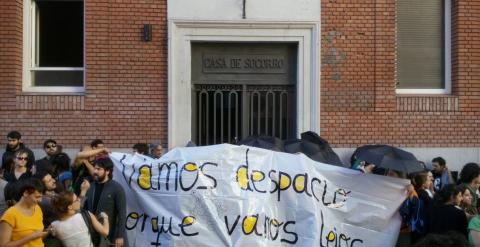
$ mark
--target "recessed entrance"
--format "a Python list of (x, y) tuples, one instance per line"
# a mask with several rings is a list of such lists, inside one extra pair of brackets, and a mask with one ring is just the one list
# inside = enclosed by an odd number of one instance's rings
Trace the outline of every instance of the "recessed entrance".
[[(320, 24), (316, 22), (301, 21), (295, 22), (243, 21), (206, 21), (176, 20), (172, 19), (169, 23), (169, 41), (168, 112), (168, 122), (169, 148), (185, 145), (189, 141), (198, 139), (198, 133), (193, 133), (197, 129), (193, 127), (198, 109), (193, 109), (198, 104), (193, 102), (196, 84), (209, 85), (216, 83), (203, 83), (201, 79), (193, 84), (192, 79), (197, 80), (192, 71), (192, 46), (199, 44), (264, 44), (293, 44), (296, 49), (294, 57), (296, 61), (295, 69), (290, 76), (296, 75), (294, 82), (295, 101), (291, 106), (295, 111), (296, 118), (292, 126), (296, 126), (294, 133), (298, 134), (310, 130), (320, 133), (320, 51)], [(261, 77), (261, 72), (256, 75), (235, 85), (243, 85), (244, 81), (253, 80), (257, 77)], [(276, 72), (274, 60), (270, 65), (265, 65), (270, 69)], [(212, 74), (217, 68), (204, 68)], [(227, 85), (227, 83), (219, 81), (216, 85)], [(260, 63), (256, 69), (262, 70)], [(261, 62), (265, 64), (269, 62)]]
[(191, 120), (192, 132), (192, 139), (199, 145), (209, 145), (221, 143), (233, 143), (251, 135), (264, 135), (273, 136), (283, 139), (296, 138), (297, 130), (296, 122), (297, 116), (296, 108), (297, 66), (297, 43), (272, 43), (192, 42), (191, 48), (192, 116)]

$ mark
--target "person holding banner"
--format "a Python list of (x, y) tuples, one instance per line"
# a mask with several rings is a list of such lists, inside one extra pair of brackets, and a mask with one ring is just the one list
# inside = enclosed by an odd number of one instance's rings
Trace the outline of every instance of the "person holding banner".
[[(419, 197), (413, 185), (409, 184), (406, 189), (407, 197), (399, 209), (399, 212), (402, 218), (402, 223), (399, 236), (397, 240), (396, 247), (410, 246), (421, 237), (424, 233), (424, 220), (421, 219), (421, 214), (423, 206), (422, 202)], [(401, 172), (390, 169), (386, 171), (387, 176), (396, 178), (407, 179), (406, 174)]]
[(94, 174), (94, 167), (92, 163), (97, 156), (106, 155), (111, 151), (105, 147), (97, 148), (93, 149), (91, 145), (85, 145), (76, 156), (72, 165), (73, 175), (73, 182), (72, 184), (75, 194), (80, 195), (82, 183), (86, 180), (91, 181)]
[[(125, 193), (120, 184), (112, 180), (113, 167), (114, 167), (112, 160), (106, 156), (98, 157), (94, 160), (94, 175), (95, 181), (86, 193), (86, 199), (84, 205), (84, 209), (89, 211), (97, 215), (104, 211), (108, 216), (109, 226), (109, 234), (107, 239), (117, 247), (123, 247), (125, 240), (125, 236), (126, 208)], [(93, 244), (96, 246), (101, 246), (109, 243), (103, 243), (104, 238), (99, 238)]]
[(411, 239), (412, 243), (416, 243), (419, 240), (425, 235), (426, 231), (426, 217), (427, 213), (434, 204), (433, 193), (430, 189), (432, 185), (433, 181), (433, 176), (430, 171), (426, 172), (421, 172), (414, 175), (412, 179), (413, 184), (419, 200), (417, 203), (417, 207), (413, 211), (417, 213), (414, 224), (416, 225), (415, 230), (417, 231), (412, 231), (411, 235)]
[[(52, 203), (53, 207), (60, 216), (60, 220), (55, 221), (52, 223), (54, 236), (61, 240), (64, 246), (75, 247), (94, 247), (89, 233), (89, 222), (86, 222), (79, 211), (81, 206), (80, 203), (80, 198), (76, 196), (73, 192), (65, 191), (55, 196)], [(101, 211), (100, 217), (104, 219), (102, 224), (99, 222), (95, 216), (90, 213), (88, 215), (92, 226), (94, 230), (103, 236), (108, 236), (109, 230), (109, 226), (108, 215)]]

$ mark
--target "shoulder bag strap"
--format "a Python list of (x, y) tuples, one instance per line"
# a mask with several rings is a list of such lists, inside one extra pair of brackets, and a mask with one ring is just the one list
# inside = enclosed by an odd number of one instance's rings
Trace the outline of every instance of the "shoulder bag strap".
[(82, 209), (81, 212), (81, 214), (86, 224), (90, 235), (92, 235), (93, 227), (92, 220), (91, 222), (91, 217), (88, 211)]

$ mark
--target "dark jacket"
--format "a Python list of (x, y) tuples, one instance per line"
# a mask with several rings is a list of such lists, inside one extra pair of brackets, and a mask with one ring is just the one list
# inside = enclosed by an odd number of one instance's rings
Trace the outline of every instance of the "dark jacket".
[(427, 229), (428, 233), (432, 233), (441, 234), (445, 233), (449, 231), (456, 231), (463, 234), (467, 238), (467, 227), (468, 223), (465, 212), (452, 205), (434, 205), (430, 210), (427, 215)]
[(55, 170), (52, 164), (51, 163), (51, 159), (48, 158), (48, 156), (46, 156), (43, 158), (35, 161), (36, 171), (45, 171), (49, 172), (49, 173), (54, 175)]
[(17, 179), (14, 174), (15, 173), (9, 173), (5, 174), (4, 179), (8, 182), (4, 189), (4, 196), (6, 201), (11, 200), (18, 202), (22, 196), (18, 191), (21, 184), (19, 181), (25, 179), (30, 178), (32, 175), (30, 171), (28, 171), (24, 173)]
[(48, 228), (51, 224), (54, 221), (59, 219), (59, 216), (55, 210), (52, 204), (52, 202), (53, 196), (44, 195), (39, 205), (41, 207), (43, 215), (43, 223), (45, 228)]
[(16, 182), (20, 180), (26, 179), (32, 177), (32, 173), (28, 170), (26, 172), (21, 175), (18, 179), (16, 178), (15, 173), (14, 171), (5, 173), (4, 176), (4, 178), (7, 182), (12, 183)]
[[(27, 151), (28, 155), (27, 168), (30, 169), (31, 169), (35, 161), (35, 158), (33, 152), (22, 143), (20, 143), (20, 149), (18, 149), (18, 150), (22, 149)], [(2, 168), (5, 169), (6, 162), (9, 157), (14, 157), (16, 150), (15, 151), (10, 149), (7, 144), (5, 152), (3, 153), (2, 160)]]
[(126, 206), (125, 193), (123, 189), (120, 184), (113, 180), (109, 180), (104, 184), (103, 191), (101, 192), (97, 207), (97, 211), (93, 212), (93, 203), (95, 191), (99, 183), (94, 182), (87, 192), (86, 197), (83, 208), (97, 215), (101, 212), (105, 212), (108, 216), (110, 229), (109, 233), (108, 238), (113, 244), (116, 238), (123, 238), (125, 244), (127, 241), (125, 232), (126, 214)]

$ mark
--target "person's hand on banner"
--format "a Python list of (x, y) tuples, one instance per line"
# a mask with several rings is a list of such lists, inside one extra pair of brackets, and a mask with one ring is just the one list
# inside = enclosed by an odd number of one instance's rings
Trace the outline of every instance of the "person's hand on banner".
[(123, 239), (124, 238), (118, 238), (116, 239), (115, 240), (115, 247), (123, 247), (124, 244)]
[(414, 186), (412, 184), (408, 184), (406, 188), (407, 196), (409, 198), (413, 196), (415, 192)]

